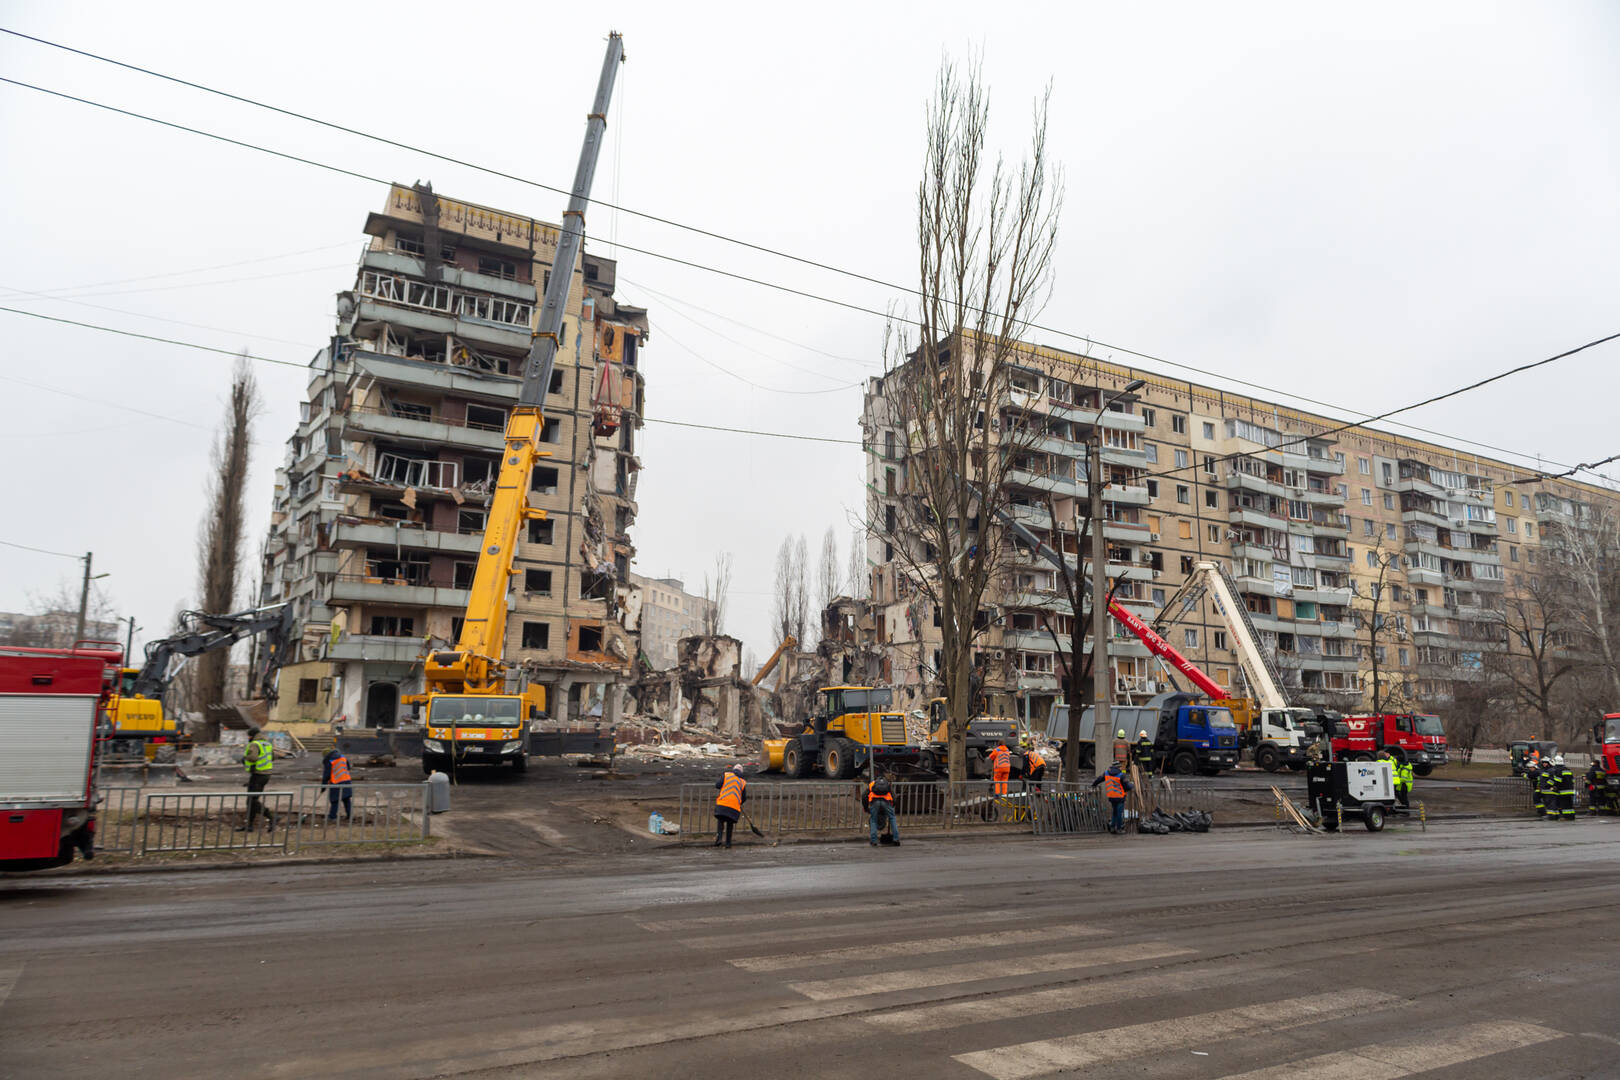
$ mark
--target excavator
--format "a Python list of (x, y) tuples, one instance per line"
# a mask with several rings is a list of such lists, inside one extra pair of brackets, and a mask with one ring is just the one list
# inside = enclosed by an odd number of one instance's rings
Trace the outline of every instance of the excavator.
[(751, 681), (751, 685), (758, 686), (770, 673), (784, 654), (797, 645), (797, 639), (791, 634), (786, 636), (782, 642), (761, 667)]
[(112, 729), (103, 751), (107, 762), (150, 761), (172, 761), (180, 730), (174, 718), (166, 714), (162, 699), (184, 660), (233, 645), (262, 632), (267, 636), (265, 659), (257, 678), (260, 695), (273, 696), (273, 676), (282, 664), (290, 647), (293, 622), (291, 606), (284, 603), (235, 613), (217, 614), (189, 611), (180, 616), (181, 633), (147, 644), (142, 668), (123, 667), (116, 691), (111, 695), (107, 709)]
[(545, 732), (538, 727), (547, 705), (545, 687), (536, 683), (524, 684), (522, 670), (502, 659), (516, 546), (528, 520), (544, 520), (546, 511), (528, 505), (527, 496), (538, 460), (551, 454), (539, 448), (544, 421), (541, 406), (550, 385), (566, 307), (585, 228), (585, 214), (606, 124), (606, 113), (623, 50), (622, 35), (611, 33), (555, 255), (535, 329), (516, 406), (512, 409), (504, 435), (504, 449), (461, 630), (454, 648), (431, 652), (424, 660), (425, 693), (403, 699), (417, 711), (426, 706), (422, 761), (424, 774), (474, 764), (508, 765), (517, 772), (525, 772), (531, 749), (543, 753), (612, 753), (613, 732)]

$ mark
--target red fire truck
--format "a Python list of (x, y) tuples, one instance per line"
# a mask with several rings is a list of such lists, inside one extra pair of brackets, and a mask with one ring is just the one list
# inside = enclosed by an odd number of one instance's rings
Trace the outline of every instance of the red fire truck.
[(1372, 760), (1379, 750), (1388, 749), (1395, 761), (1409, 761), (1417, 775), (1426, 776), (1435, 768), (1447, 763), (1447, 744), (1443, 727), (1438, 717), (1428, 714), (1383, 714), (1346, 717), (1343, 722), (1347, 730), (1346, 736), (1332, 738), (1334, 757), (1350, 760)]
[(50, 868), (72, 862), (75, 848), (92, 858), (95, 821), (94, 769), (98, 727), (106, 723), (104, 710), (122, 664), (122, 652), (115, 649), (32, 649), (0, 647), (0, 871), (24, 871)]

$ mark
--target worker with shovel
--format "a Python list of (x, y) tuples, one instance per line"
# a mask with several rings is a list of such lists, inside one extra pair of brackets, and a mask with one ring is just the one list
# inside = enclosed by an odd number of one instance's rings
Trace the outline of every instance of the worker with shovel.
[(728, 849), (732, 846), (732, 835), (735, 824), (741, 817), (743, 804), (746, 800), (746, 782), (741, 775), (743, 765), (729, 765), (715, 786), (720, 791), (715, 804), (714, 815), (717, 821), (717, 832), (714, 846), (723, 846)]

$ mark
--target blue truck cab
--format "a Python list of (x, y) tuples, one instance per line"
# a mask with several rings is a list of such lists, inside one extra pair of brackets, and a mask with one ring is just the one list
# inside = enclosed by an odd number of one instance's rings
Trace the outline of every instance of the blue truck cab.
[[(1169, 771), (1184, 775), (1199, 773), (1211, 776), (1236, 766), (1239, 754), (1240, 734), (1229, 709), (1209, 703), (1198, 695), (1179, 691), (1157, 695), (1144, 705), (1112, 705), (1110, 711), (1114, 728), (1125, 731), (1125, 743), (1134, 745), (1144, 730), (1153, 741), (1153, 771)], [(1092, 708), (1085, 709), (1079, 725), (1082, 767), (1090, 768), (1094, 724)], [(1068, 738), (1068, 707), (1056, 706), (1049, 721), (1048, 738), (1060, 744)]]

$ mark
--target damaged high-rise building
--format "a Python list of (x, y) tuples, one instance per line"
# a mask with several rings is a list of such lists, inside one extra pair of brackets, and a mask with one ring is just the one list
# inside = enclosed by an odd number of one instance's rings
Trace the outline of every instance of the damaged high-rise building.
[[(428, 185), (392, 186), (382, 210), (367, 216), (365, 246), (352, 288), (337, 295), (337, 331), (310, 365), (307, 396), (277, 479), (270, 533), (264, 551), (262, 601), (292, 600), (302, 630), (298, 655), (281, 673), (275, 720), (335, 720), (351, 726), (392, 727), (411, 716), (401, 699), (422, 690), (422, 658), (427, 649), (456, 641), (469, 595), (509, 411), (517, 400), (522, 370), (559, 235), (556, 225), (439, 196)], [(533, 473), (529, 501), (547, 516), (529, 523), (514, 560), (505, 656), (545, 686), (555, 720), (597, 712), (614, 719), (638, 650), (639, 593), (630, 578), (644, 391), (640, 352), (648, 337), (647, 313), (614, 300), (616, 262), (585, 252), (575, 269), (551, 385), (543, 407), (546, 457)]]

